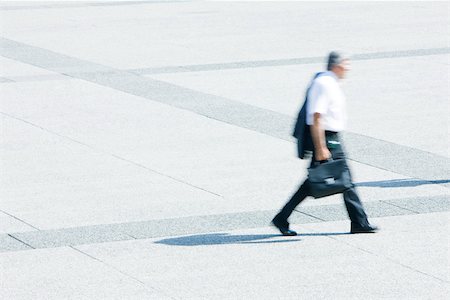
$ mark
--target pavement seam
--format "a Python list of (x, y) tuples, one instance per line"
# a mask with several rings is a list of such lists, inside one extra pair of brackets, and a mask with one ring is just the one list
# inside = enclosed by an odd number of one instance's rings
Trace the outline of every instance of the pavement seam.
[(40, 229), (36, 227), (29, 223), (28, 223), (21, 219), (5, 211), (0, 209), (0, 213), (1, 212), (10, 217), (15, 219), (16, 220), (20, 221), (22, 223), (26, 224), (26, 225), (31, 227), (39, 231), (40, 231)]
[(32, 249), (36, 249), (36, 248), (25, 242), (16, 237), (11, 234), (7, 234), (7, 235), (15, 240), (16, 240), (21, 243), (31, 248)]
[(404, 210), (409, 211), (415, 214), (420, 214), (420, 212), (416, 211), (414, 211), (414, 210), (399, 206), (400, 205), (396, 205), (392, 203), (388, 202), (385, 200), (379, 200), (379, 201), (388, 205), (390, 205)]
[(0, 111), (0, 115), (1, 114), (5, 116), (25, 123), (48, 133), (73, 142), (88, 148), (93, 151), (100, 154), (106, 155), (125, 162), (159, 175), (191, 187), (192, 188), (200, 190), (218, 197), (223, 198), (223, 196), (221, 195), (205, 189), (201, 187), (191, 184), (185, 181), (164, 173), (158, 171), (150, 168), (144, 165), (122, 157), (115, 154), (111, 153), (101, 150), (83, 142), (77, 140), (48, 129), (41, 126), (20, 118), (11, 115)]
[(416, 269), (412, 267), (398, 261), (389, 258), (389, 257), (378, 255), (378, 254), (371, 251), (352, 244), (341, 239), (330, 236), (325, 236), (328, 238), (332, 239), (336, 241), (344, 244), (351, 247), (367, 253), (377, 257), (391, 262), (400, 266), (408, 269), (420, 274), (427, 276), (444, 283), (450, 283), (450, 281), (449, 281), (424, 272)]
[(135, 277), (108, 263), (79, 249), (72, 245), (68, 247), (78, 252), (83, 255), (88, 257), (91, 259), (101, 263), (108, 267), (129, 278), (143, 286), (144, 288), (150, 292), (156, 292), (160, 294), (162, 294), (169, 297), (170, 299), (177, 300), (177, 298), (173, 298), (172, 296), (168, 295), (164, 292), (146, 283)]
[(298, 209), (294, 209), (294, 211), (298, 212), (298, 213), (306, 215), (315, 219), (319, 220), (323, 222), (327, 221), (325, 220), (315, 216), (299, 210)]

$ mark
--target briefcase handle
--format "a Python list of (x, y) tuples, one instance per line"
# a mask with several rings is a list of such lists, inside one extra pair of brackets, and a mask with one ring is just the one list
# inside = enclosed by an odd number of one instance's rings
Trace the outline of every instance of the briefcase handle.
[(315, 166), (317, 166), (321, 164), (326, 163), (333, 162), (333, 158), (332, 157), (326, 160), (318, 161), (316, 161), (312, 164)]

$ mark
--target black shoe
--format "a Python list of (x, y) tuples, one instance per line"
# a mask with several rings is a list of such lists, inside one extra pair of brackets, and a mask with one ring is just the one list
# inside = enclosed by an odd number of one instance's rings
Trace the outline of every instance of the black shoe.
[(358, 226), (354, 226), (352, 223), (351, 228), (351, 232), (352, 234), (363, 233), (374, 233), (378, 231), (379, 229), (377, 226), (368, 224), (367, 226), (362, 226), (364, 227)]
[(287, 221), (283, 222), (282, 222), (276, 217), (272, 220), (272, 224), (281, 232), (283, 236), (296, 236), (297, 234), (298, 233), (294, 231), (289, 229), (289, 224)]

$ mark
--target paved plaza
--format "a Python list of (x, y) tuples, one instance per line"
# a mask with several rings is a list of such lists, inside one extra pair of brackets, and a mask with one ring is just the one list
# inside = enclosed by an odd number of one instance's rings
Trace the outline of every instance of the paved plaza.
[[(146, 1), (0, 1), (0, 299), (379, 299), (447, 299), (450, 292), (450, 196), (449, 113), (450, 109), (450, 3), (442, 2), (254, 2)], [(371, 222), (382, 229), (376, 234), (350, 234), (350, 224), (341, 196), (307, 200), (292, 214), (292, 228), (300, 233), (296, 237), (282, 237), (269, 222), (305, 178), (308, 161), (298, 160), (291, 132), (307, 86), (315, 72), (323, 70), (326, 54), (331, 50), (344, 50), (352, 55), (352, 70), (342, 86), (346, 94), (349, 122), (344, 138), (354, 179)]]

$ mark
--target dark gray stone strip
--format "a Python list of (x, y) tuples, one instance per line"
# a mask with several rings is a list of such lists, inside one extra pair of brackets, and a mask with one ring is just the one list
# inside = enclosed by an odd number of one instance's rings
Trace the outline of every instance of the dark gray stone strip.
[[(305, 57), (303, 58), (299, 58), (270, 60), (248, 61), (213, 64), (185, 65), (186, 66), (172, 66), (152, 68), (131, 69), (127, 71), (141, 75), (145, 75), (169, 73), (191, 72), (211, 71), (233, 69), (241, 69), (265, 67), (286, 66), (295, 65), (314, 64), (325, 63), (325, 57)], [(358, 54), (352, 55), (352, 60), (356, 61), (381, 59), (413, 57), (446, 54), (450, 54), (450, 50), (449, 46), (444, 48), (417, 49), (411, 50), (397, 51), (377, 52)]]
[[(148, 78), (127, 72), (96, 64), (63, 55), (47, 50), (0, 38), (0, 55), (79, 79), (84, 80), (131, 94), (193, 112), (206, 117), (268, 135), (277, 138), (289, 141), (294, 141), (291, 134), (295, 119), (289, 116), (222, 97), (204, 93), (172, 84)], [(450, 171), (450, 159), (432, 153), (353, 133), (346, 133), (345, 138), (350, 159), (375, 167), (411, 177), (429, 180), (446, 180)]]
[(444, 211), (450, 211), (450, 206), (449, 195), (444, 195), (440, 197), (433, 197), (425, 198), (425, 197), (414, 199), (416, 200), (412, 202), (407, 199), (385, 200), (383, 202), (401, 207), (410, 210), (422, 213), (430, 213)]
[(349, 158), (355, 161), (389, 171), (415, 178), (425, 179), (427, 181), (445, 184), (448, 179), (450, 172), (450, 159), (436, 154), (385, 141), (354, 133), (348, 132), (344, 134), (345, 145)]
[[(117, 224), (110, 224), (80, 227), (64, 229), (11, 233), (10, 236), (22, 241), (23, 245), (18, 244), (5, 236), (0, 236), (1, 247), (0, 251), (14, 251), (32, 248), (48, 248), (107, 242), (185, 235), (202, 233), (223, 232), (240, 229), (260, 228), (269, 226), (271, 220), (278, 211), (251, 211), (253, 212), (230, 213), (226, 214), (188, 217)], [(408, 198), (369, 202), (363, 203), (370, 217), (381, 217), (407, 215), (422, 213), (450, 211), (450, 198), (447, 194), (442, 196)], [(295, 224), (302, 224), (344, 220), (348, 219), (346, 210), (343, 204), (311, 206), (300, 207), (291, 217), (290, 221)], [(5, 238), (6, 243), (2, 245)]]
[(81, 227), (55, 230), (35, 231), (15, 233), (10, 235), (26, 243), (36, 249), (68, 246), (72, 246), (82, 244), (99, 243), (134, 239), (131, 236), (118, 230), (117, 226), (112, 224), (110, 225), (101, 225)]

